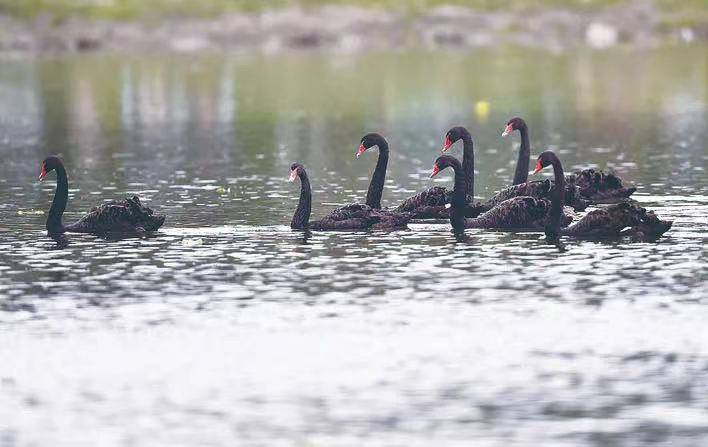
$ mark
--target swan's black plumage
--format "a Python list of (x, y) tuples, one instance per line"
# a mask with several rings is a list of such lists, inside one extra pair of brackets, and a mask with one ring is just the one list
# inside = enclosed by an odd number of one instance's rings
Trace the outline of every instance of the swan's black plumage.
[(336, 209), (322, 219), (315, 221), (310, 221), (312, 197), (311, 187), (307, 173), (303, 165), (294, 162), (291, 166), (290, 181), (300, 178), (301, 188), (299, 202), (291, 222), (291, 229), (304, 229), (317, 231), (340, 230), (359, 230), (405, 228), (409, 217), (402, 215), (397, 215), (383, 210), (375, 209), (365, 204), (349, 204)]
[[(458, 160), (453, 157), (442, 155), (436, 160), (432, 176), (436, 175), (441, 170), (451, 167), (454, 172), (454, 184), (449, 217), (454, 230), (458, 232), (465, 228), (484, 228), (508, 230), (536, 230), (544, 228), (548, 224), (554, 205), (547, 199), (518, 196), (502, 202), (486, 212), (475, 218), (466, 218), (466, 211), (467, 201), (464, 195), (465, 183), (462, 166)], [(567, 225), (572, 220), (572, 216), (563, 215), (563, 224)]]
[[(359, 157), (365, 152), (374, 147), (378, 147), (378, 159), (367, 192), (366, 201), (366, 205), (372, 209), (372, 217), (376, 219), (375, 229), (405, 229), (411, 217), (409, 213), (402, 213), (396, 210), (382, 209), (381, 202), (385, 181), (389, 156), (389, 145), (386, 139), (378, 133), (368, 133), (361, 139), (359, 148), (356, 156)], [(349, 209), (356, 204), (346, 206), (343, 208)], [(333, 211), (334, 214), (342, 209)], [(365, 211), (359, 210), (359, 214)]]
[(375, 133), (369, 133), (362, 138), (356, 157), (358, 158), (366, 151), (374, 147), (378, 147), (378, 156), (377, 163), (372, 175), (366, 197), (366, 205), (374, 209), (381, 209), (381, 200), (386, 176), (389, 157), (389, 146), (387, 140), (379, 134)]
[[(423, 219), (440, 218), (444, 219), (449, 217), (449, 212), (446, 208), (452, 197), (452, 191), (443, 187), (436, 186), (426, 190), (407, 199), (396, 208), (395, 212), (409, 213), (412, 218)], [(461, 126), (457, 126), (450, 129), (446, 134), (442, 152), (446, 152), (458, 141), (462, 140), (463, 144), (462, 169), (464, 173), (465, 189), (465, 195), (469, 204), (468, 215), (476, 216), (480, 212), (475, 212), (472, 206), (474, 191), (473, 179), (474, 173), (474, 152), (473, 141), (467, 129)]]
[(512, 185), (518, 185), (526, 182), (527, 180), (530, 160), (530, 146), (528, 128), (524, 120), (519, 117), (515, 117), (508, 121), (502, 136), (503, 137), (510, 135), (513, 131), (518, 130), (521, 138), (521, 142), (515, 172), (512, 183)]
[(403, 201), (399, 206), (395, 208), (395, 211), (403, 213), (410, 213), (413, 218), (420, 219), (427, 219), (448, 218), (448, 213), (445, 206), (450, 201), (451, 193), (446, 187), (434, 186), (423, 191)]
[[(490, 198), (479, 203), (477, 207), (483, 211), (488, 211), (502, 202), (515, 197), (524, 196), (550, 200), (555, 193), (554, 181), (546, 179), (537, 181), (528, 181), (502, 189)], [(583, 211), (588, 207), (589, 202), (581, 197), (579, 190), (573, 183), (568, 182), (564, 182), (564, 204), (568, 205), (576, 211)]]
[(49, 156), (43, 161), (40, 176), (42, 181), (49, 172), (57, 171), (57, 188), (48, 215), (46, 226), (49, 233), (54, 234), (67, 232), (82, 233), (89, 233), (101, 235), (113, 233), (134, 233), (139, 234), (156, 231), (164, 224), (165, 216), (153, 213), (153, 210), (143, 205), (137, 196), (120, 200), (108, 202), (94, 208), (86, 215), (76, 222), (68, 225), (62, 224), (62, 217), (68, 201), (68, 180), (66, 170), (61, 160), (55, 156)]
[[(463, 140), (463, 158), (462, 165), (465, 181), (465, 193), (466, 201), (464, 207), (465, 217), (473, 218), (491, 210), (504, 201), (517, 197), (530, 197), (540, 199), (550, 199), (553, 194), (553, 182), (549, 180), (527, 182), (530, 154), (530, 148), (526, 123), (520, 118), (514, 118), (508, 123), (503, 135), (507, 135), (515, 130), (519, 130), (523, 138), (513, 182), (513, 186), (503, 189), (488, 199), (480, 201), (474, 201), (474, 147), (472, 139), (468, 131), (463, 127), (453, 127), (446, 135), (443, 153), (458, 140)], [(449, 217), (449, 212), (445, 206), (452, 200), (452, 191), (442, 187), (433, 187), (410, 198), (397, 207), (396, 211), (410, 213), (413, 218), (424, 219), (435, 218), (440, 219)], [(577, 211), (581, 211), (588, 207), (589, 202), (581, 197), (580, 191), (573, 182), (566, 182), (565, 191), (565, 203)], [(521, 203), (528, 203), (527, 199)]]
[[(566, 175), (566, 204), (577, 210), (583, 210), (583, 202), (601, 203), (621, 200), (628, 197), (636, 191), (636, 186), (625, 187), (621, 179), (613, 173), (606, 173), (600, 170), (590, 168)], [(508, 121), (502, 136), (506, 136), (518, 130), (520, 134), (521, 142), (514, 178), (513, 185), (518, 185), (528, 182), (528, 176), (530, 156), (530, 147), (528, 127), (523, 118), (515, 117)], [(513, 189), (509, 191), (500, 191), (507, 199), (512, 195)]]
[[(546, 235), (551, 238), (555, 238), (559, 235), (564, 235), (576, 237), (609, 237), (628, 236), (637, 241), (649, 241), (657, 239), (671, 228), (673, 222), (659, 219), (652, 211), (648, 211), (638, 204), (627, 201), (613, 204), (601, 209), (591, 211), (574, 224), (565, 228), (561, 228), (560, 218), (563, 196), (558, 194), (553, 196), (553, 207), (551, 219), (545, 229)], [(552, 151), (544, 151), (538, 158), (535, 173), (548, 166), (553, 166), (556, 182), (563, 181), (563, 174), (561, 162)]]
[(567, 179), (572, 179), (579, 189), (580, 195), (587, 200), (596, 203), (610, 202), (625, 199), (632, 195), (637, 189), (633, 186), (625, 187), (621, 179), (613, 173), (606, 173), (600, 170), (588, 168), (566, 176)]
[(304, 229), (309, 228), (312, 202), (311, 195), (311, 187), (308, 176), (303, 166), (298, 163), (293, 163), (290, 168), (290, 174), (289, 181), (293, 182), (296, 178), (300, 178), (301, 186), (300, 195), (297, 207), (291, 221), (291, 229)]
[(610, 205), (603, 208), (592, 210), (576, 223), (560, 231), (562, 235), (578, 237), (606, 237), (629, 236), (633, 241), (646, 242), (655, 241), (671, 228), (672, 221), (662, 220), (657, 217), (653, 211), (648, 211), (635, 202), (628, 200)]

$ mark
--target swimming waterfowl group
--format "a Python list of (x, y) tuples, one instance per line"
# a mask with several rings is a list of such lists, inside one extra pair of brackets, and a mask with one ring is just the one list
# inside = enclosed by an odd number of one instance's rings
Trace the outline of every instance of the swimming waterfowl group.
[[(458, 141), (462, 141), (463, 151), (462, 162), (447, 153), (438, 157), (433, 166), (431, 177), (448, 168), (452, 168), (454, 175), (453, 190), (436, 186), (410, 197), (392, 210), (382, 210), (380, 202), (390, 146), (380, 134), (368, 134), (362, 139), (357, 157), (373, 146), (379, 146), (379, 159), (370, 184), (365, 205), (352, 204), (335, 210), (321, 220), (308, 224), (311, 208), (311, 190), (305, 167), (298, 163), (291, 165), (290, 181), (301, 178), (301, 196), (291, 227), (295, 229), (324, 230), (352, 230), (405, 228), (411, 219), (448, 219), (454, 231), (460, 233), (466, 228), (476, 228), (512, 231), (543, 231), (551, 240), (561, 236), (584, 237), (614, 237), (629, 236), (636, 241), (653, 241), (670, 229), (672, 222), (660, 219), (628, 197), (637, 189), (624, 186), (622, 180), (613, 174), (589, 168), (566, 176), (560, 160), (553, 151), (546, 151), (539, 155), (534, 175), (549, 165), (553, 167), (555, 179), (528, 181), (530, 150), (527, 124), (519, 117), (509, 120), (501, 136), (506, 136), (517, 130), (521, 135), (521, 146), (512, 185), (483, 201), (474, 201), (474, 145), (470, 133), (462, 126), (452, 127), (445, 135), (442, 153), (446, 152)], [(576, 219), (576, 212), (601, 203), (611, 204), (591, 211), (580, 219)]]
[[(376, 133), (370, 133), (361, 138), (356, 158), (373, 148), (378, 148), (378, 160), (370, 181), (365, 203), (352, 203), (339, 207), (320, 219), (311, 221), (312, 205), (312, 190), (305, 166), (294, 162), (290, 167), (290, 181), (300, 180), (300, 199), (291, 221), (291, 228), (297, 230), (327, 231), (334, 230), (388, 230), (405, 229), (412, 219), (449, 219), (454, 232), (461, 233), (466, 228), (494, 229), (508, 231), (544, 231), (549, 239), (561, 236), (584, 237), (615, 237), (628, 236), (637, 241), (655, 241), (671, 227), (672, 222), (659, 219), (652, 211), (648, 211), (628, 198), (637, 188), (624, 186), (622, 180), (613, 174), (589, 168), (566, 176), (561, 162), (553, 151), (542, 152), (538, 157), (534, 175), (549, 165), (553, 167), (554, 179), (529, 181), (530, 148), (527, 124), (519, 117), (508, 121), (501, 136), (507, 136), (518, 130), (521, 138), (518, 160), (511, 186), (499, 191), (487, 200), (474, 201), (474, 142), (466, 128), (459, 126), (451, 128), (445, 135), (441, 155), (434, 163), (431, 177), (450, 167), (454, 174), (453, 189), (436, 186), (414, 195), (393, 209), (382, 209), (381, 202), (389, 157), (389, 145), (384, 137)], [(63, 225), (62, 218), (68, 199), (68, 179), (63, 163), (58, 157), (50, 156), (42, 162), (40, 180), (53, 170), (57, 175), (57, 188), (45, 225), (50, 235), (71, 232), (104, 235), (114, 233), (140, 235), (156, 231), (163, 225), (166, 218), (142, 204), (137, 196), (100, 205), (76, 222), (68, 225)], [(462, 163), (447, 153), (458, 141), (462, 142)], [(600, 202), (611, 204), (591, 211), (578, 220), (574, 214)]]

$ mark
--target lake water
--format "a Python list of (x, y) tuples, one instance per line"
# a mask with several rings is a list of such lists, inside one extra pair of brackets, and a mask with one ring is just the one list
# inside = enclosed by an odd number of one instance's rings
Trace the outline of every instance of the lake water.
[[(578, 52), (561, 55), (505, 50), (464, 53), (389, 53), (362, 55), (293, 54), (282, 56), (88, 56), (33, 60), (4, 57), (0, 68), (0, 446), (430, 446), (571, 446), (708, 445), (708, 231), (708, 52), (704, 46), (645, 51)], [(432, 184), (451, 185), (450, 173), (427, 179), (448, 127), (466, 124), (476, 141), (476, 196), (486, 197), (511, 181), (519, 138), (500, 138), (506, 120), (518, 114), (528, 121), (534, 155), (549, 147), (559, 153), (567, 170), (590, 166), (612, 169), (639, 188), (634, 197), (675, 226), (655, 244), (565, 240), (565, 252), (547, 244), (539, 233), (515, 234), (468, 230), (468, 241), (456, 242), (447, 225), (416, 224), (408, 231), (385, 233), (315, 233), (309, 238), (288, 228), (300, 187), (287, 181), (289, 165), (296, 160), (307, 166), (314, 189), (313, 218), (342, 203), (363, 199), (377, 153), (354, 158), (362, 134), (377, 130), (389, 138), (392, 152), (383, 203), (392, 205)], [(151, 239), (107, 241), (87, 235), (71, 235), (64, 249), (46, 236), (43, 221), (54, 191), (54, 173), (43, 185), (36, 181), (41, 160), (49, 153), (60, 153), (68, 167), (71, 195), (65, 219), (70, 221), (102, 201), (136, 193), (168, 217), (164, 228)], [(479, 101), (489, 103), (489, 115), (474, 112)]]

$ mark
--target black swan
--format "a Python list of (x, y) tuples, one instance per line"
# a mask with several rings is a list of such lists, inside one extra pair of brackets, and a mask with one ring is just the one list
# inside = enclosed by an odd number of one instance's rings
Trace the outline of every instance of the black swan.
[(128, 233), (141, 234), (156, 231), (162, 226), (165, 220), (165, 216), (153, 213), (151, 209), (142, 205), (137, 196), (120, 201), (111, 201), (94, 208), (86, 215), (76, 222), (68, 225), (63, 225), (62, 218), (68, 199), (68, 181), (65, 168), (61, 160), (55, 156), (49, 156), (43, 161), (39, 177), (40, 181), (44, 180), (47, 174), (52, 171), (57, 171), (57, 187), (47, 219), (46, 228), (50, 234), (70, 232), (104, 235), (112, 233)]
[[(636, 186), (625, 187), (620, 178), (613, 174), (590, 168), (566, 175), (566, 189), (573, 189), (574, 184), (581, 199), (595, 203), (617, 201), (628, 197), (636, 191)], [(530, 147), (527, 123), (520, 117), (515, 117), (508, 121), (501, 137), (505, 137), (518, 130), (521, 138), (521, 144), (512, 185), (519, 185), (527, 182), (530, 162)], [(573, 202), (573, 194), (567, 191), (566, 196), (568, 205), (578, 208)]]
[(299, 229), (320, 231), (333, 230), (362, 230), (382, 228), (395, 228), (396, 221), (388, 213), (377, 210), (367, 205), (357, 204), (349, 204), (335, 210), (319, 221), (310, 221), (312, 196), (311, 188), (308, 176), (304, 166), (298, 163), (293, 163), (290, 168), (289, 181), (293, 182), (299, 177), (301, 184), (301, 188), (299, 202), (291, 222), (291, 229)]
[[(579, 237), (608, 237), (628, 236), (637, 241), (652, 241), (657, 239), (672, 227), (672, 221), (660, 220), (652, 211), (648, 211), (634, 202), (628, 200), (591, 211), (577, 222), (566, 228), (561, 228), (561, 210), (563, 202), (563, 195), (555, 193), (552, 199), (551, 215), (545, 228), (546, 235), (552, 239), (556, 238), (560, 235)], [(540, 172), (544, 167), (553, 166), (555, 181), (560, 183), (565, 181), (562, 165), (557, 156), (551, 151), (546, 151), (539, 155), (534, 173)]]
[(521, 142), (515, 172), (512, 183), (512, 185), (518, 185), (526, 182), (528, 178), (528, 174), (530, 161), (530, 145), (527, 125), (524, 120), (518, 117), (515, 117), (508, 121), (501, 137), (505, 137), (517, 130), (520, 132)]
[[(454, 231), (459, 232), (466, 228), (485, 228), (507, 230), (538, 230), (546, 227), (554, 205), (549, 199), (526, 196), (517, 196), (502, 202), (488, 211), (475, 218), (466, 218), (467, 200), (464, 193), (466, 180), (462, 166), (456, 158), (446, 155), (441, 155), (436, 161), (430, 177), (434, 177), (441, 171), (449, 167), (454, 170), (454, 184), (449, 216)], [(562, 214), (562, 225), (568, 225), (572, 219), (572, 215)]]
[[(413, 218), (424, 219), (449, 218), (449, 212), (445, 206), (450, 202), (452, 195), (452, 191), (444, 187), (436, 186), (426, 190), (407, 199), (394, 210), (398, 212), (410, 213)], [(474, 157), (473, 142), (470, 134), (466, 128), (460, 126), (452, 128), (446, 133), (442, 153), (447, 152), (457, 141), (462, 140), (463, 146), (462, 166), (465, 178), (465, 196), (470, 202), (473, 195)]]
[[(503, 202), (509, 199), (522, 196), (543, 199), (548, 199), (552, 196), (553, 185), (550, 180), (527, 182), (529, 158), (528, 154), (524, 166), (521, 155), (519, 159), (523, 173), (523, 181), (511, 187), (503, 189), (487, 200), (481, 201), (474, 201), (474, 145), (470, 133), (462, 126), (451, 128), (446, 135), (443, 151), (444, 153), (458, 140), (463, 140), (463, 160), (462, 165), (465, 183), (465, 194), (466, 200), (464, 210), (465, 217), (473, 218), (491, 210)], [(424, 219), (434, 218), (439, 219), (449, 217), (449, 211), (444, 206), (451, 201), (452, 191), (442, 187), (433, 187), (404, 201), (395, 211), (409, 213), (415, 218)], [(588, 202), (580, 197), (579, 189), (569, 184), (566, 188), (566, 203), (570, 205), (576, 210), (583, 210), (588, 206)], [(522, 178), (518, 166), (514, 181)], [(529, 150), (528, 145), (524, 145), (528, 153)]]
[[(382, 209), (381, 202), (385, 181), (389, 156), (389, 146), (387, 141), (384, 137), (377, 133), (367, 133), (361, 140), (356, 156), (357, 159), (368, 150), (374, 147), (378, 147), (378, 157), (376, 166), (372, 175), (366, 197), (366, 206), (376, 211), (376, 216), (379, 220), (373, 228), (382, 229), (401, 229), (406, 228), (411, 216), (407, 213), (401, 213), (394, 210)], [(349, 204), (332, 212), (330, 216), (337, 214), (343, 211), (348, 213), (352, 208), (357, 209), (362, 206), (358, 204)]]
[[(515, 171), (511, 186), (499, 191), (489, 199), (481, 204), (487, 210), (506, 200), (519, 196), (527, 196), (548, 199), (554, 195), (554, 184), (551, 180), (528, 181), (528, 175), (530, 160), (530, 148), (528, 128), (523, 118), (515, 117), (508, 121), (501, 137), (505, 137), (518, 130), (521, 137), (521, 143)], [(575, 183), (575, 179), (571, 179), (565, 183), (565, 198), (564, 203), (577, 211), (586, 209), (590, 202), (582, 196), (581, 191)]]

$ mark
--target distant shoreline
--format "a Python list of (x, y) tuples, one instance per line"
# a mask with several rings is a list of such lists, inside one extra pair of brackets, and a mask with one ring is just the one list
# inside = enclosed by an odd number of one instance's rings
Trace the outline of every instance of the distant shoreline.
[(439, 7), (414, 17), (379, 10), (344, 6), (327, 6), (315, 9), (292, 8), (250, 13), (230, 13), (212, 18), (181, 18), (123, 21), (112, 21), (74, 17), (58, 21), (47, 15), (25, 20), (0, 14), (0, 53), (67, 53), (91, 51), (136, 52), (259, 51), (265, 53), (317, 49), (340, 52), (358, 52), (372, 50), (411, 48), (434, 49), (463, 49), (515, 45), (561, 52), (581, 47), (602, 48), (621, 46), (636, 48), (650, 48), (670, 43), (708, 42), (708, 19), (699, 13), (690, 20), (660, 11), (648, 2), (630, 2), (593, 11), (556, 9), (522, 13), (501, 11), (483, 12), (452, 6)]

